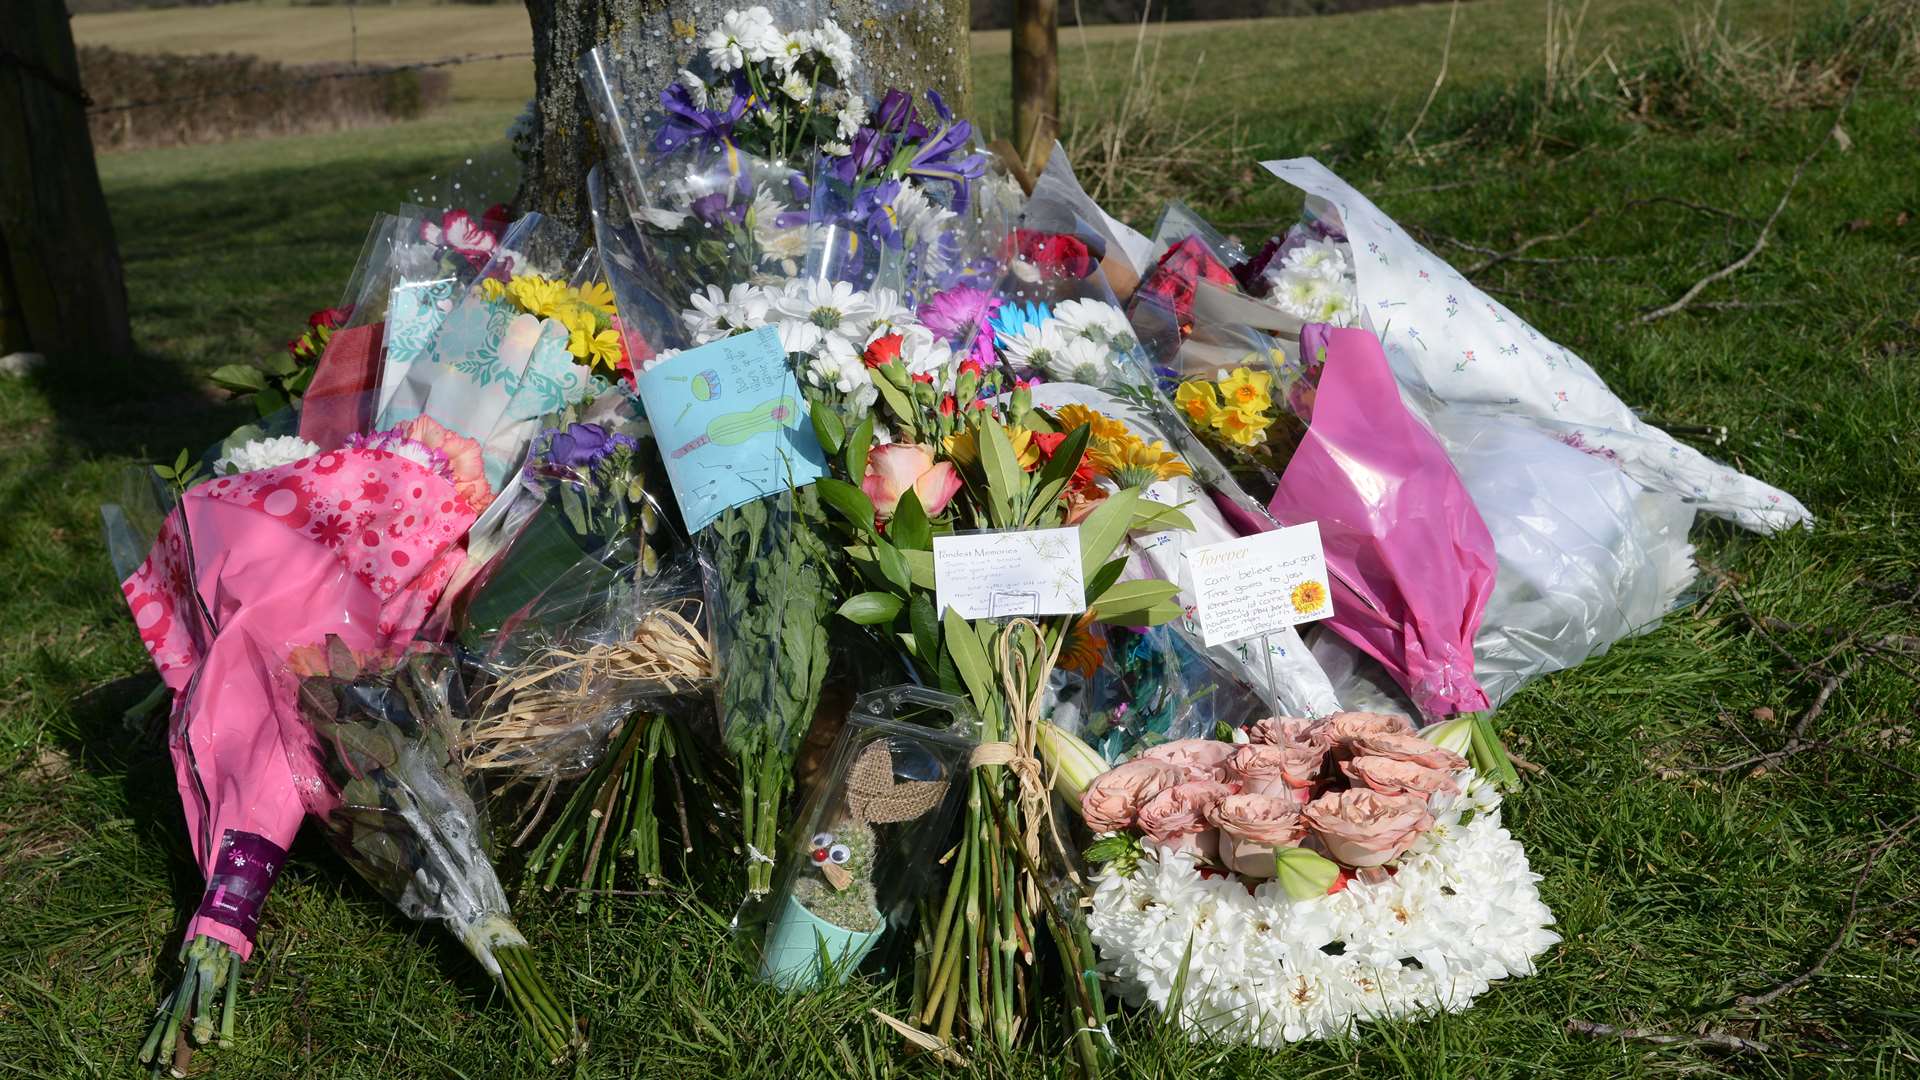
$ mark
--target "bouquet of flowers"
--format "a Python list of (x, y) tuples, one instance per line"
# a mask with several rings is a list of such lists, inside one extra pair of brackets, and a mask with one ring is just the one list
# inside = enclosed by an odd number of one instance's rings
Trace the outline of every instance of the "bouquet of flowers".
[(1236, 733), (1233, 742), (1196, 739), (1157, 746), (1086, 784), (1079, 807), (1089, 829), (1101, 835), (1087, 853), (1098, 864), (1087, 921), (1103, 975), (1126, 1000), (1160, 1009), (1195, 1038), (1275, 1047), (1301, 1039), (1352, 1035), (1359, 1021), (1464, 1009), (1497, 979), (1534, 972), (1534, 959), (1558, 940), (1521, 846), (1501, 825), (1499, 789), (1456, 748), (1486, 762), (1498, 747), (1483, 745), (1468, 720), (1449, 721), (1417, 736), (1400, 716), (1342, 712), (1319, 721), (1270, 718)]
[(289, 657), (289, 677), (297, 681), (298, 711), (281, 719), (295, 778), (309, 810), (341, 856), (408, 917), (443, 922), (499, 984), (530, 1039), (555, 1063), (585, 1046), (582, 1031), (537, 971), (528, 943), (512, 922), (505, 895), (484, 849), (485, 820), (466, 789), (458, 760), (460, 693), (455, 664), (444, 656), (422, 651), (402, 658), (357, 656), (338, 636), (330, 636), (323, 647), (295, 650)]

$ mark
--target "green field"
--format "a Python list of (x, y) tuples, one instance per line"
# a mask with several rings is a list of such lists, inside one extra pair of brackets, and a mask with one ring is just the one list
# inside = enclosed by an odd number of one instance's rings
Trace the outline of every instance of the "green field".
[[(1186, 1045), (1139, 1014), (1114, 1025), (1129, 1076), (1498, 1077), (1920, 1076), (1920, 753), (1920, 424), (1920, 134), (1912, 51), (1863, 54), (1821, 77), (1864, 4), (1755, 0), (1724, 6), (1729, 46), (1697, 47), (1698, 14), (1662, 3), (1596, 0), (1569, 48), (1580, 85), (1548, 99), (1544, 4), (1480, 0), (1460, 6), (1447, 78), (1410, 145), (1404, 137), (1435, 81), (1449, 14), (1446, 6), (1191, 29), (1158, 41), (1162, 113), (1182, 102), (1208, 136), (1173, 171), (1150, 165), (1163, 114), (1115, 159), (1121, 212), (1150, 227), (1156, 198), (1172, 190), (1249, 239), (1294, 218), (1298, 197), (1253, 169), (1259, 158), (1314, 153), (1461, 264), (1594, 220), (1573, 239), (1535, 243), (1479, 282), (1594, 365), (1629, 403), (1667, 424), (1726, 426), (1718, 455), (1800, 496), (1820, 519), (1817, 528), (1761, 541), (1716, 522), (1699, 526), (1700, 593), (1656, 631), (1523, 691), (1498, 716), (1515, 750), (1542, 767), (1506, 805), (1566, 937), (1535, 977), (1495, 989), (1467, 1014), (1365, 1029), (1361, 1039), (1265, 1053)], [(120, 719), (155, 683), (113, 583), (96, 517), (126, 467), (209, 443), (243, 416), (206, 383), (206, 371), (278, 348), (317, 306), (334, 303), (372, 215), (499, 138), (531, 84), (527, 70), (505, 67), (456, 84), (456, 104), (421, 122), (356, 132), (114, 155), (101, 163), (127, 269), (140, 354), (0, 382), (0, 763), (0, 1046), (0, 1072), (35, 1077), (126, 1076), (199, 890), (159, 729)], [(194, 1076), (473, 1077), (540, 1075), (485, 976), (441, 930), (411, 926), (309, 836), (277, 886), (246, 984), (237, 1045), (195, 1059)], [(893, 1005), (886, 987), (786, 999), (757, 986), (727, 951), (727, 883), (624, 900), (608, 925), (541, 897), (520, 907), (521, 923), (590, 1025), (594, 1047), (578, 1076), (881, 1076), (935, 1072), (867, 1014)], [(239, 7), (76, 19), (81, 39), (326, 59), (318, 33), (276, 34), (269, 16), (340, 21), (341, 9)], [(1134, 46), (1113, 30), (1084, 51), (1063, 33), (1070, 119), (1083, 139), (1107, 120)], [(489, 25), (512, 49), (518, 8), (399, 7), (422, 43), (381, 58), (492, 50), (496, 36), (427, 33), (443, 25)], [(1758, 256), (1674, 317), (1624, 325), (1752, 248), (1802, 160), (1806, 170)], [(979, 1075), (1052, 1076), (1063, 1064), (1058, 1017), (1027, 1056), (976, 1059)], [(1004, 117), (1005, 55), (985, 41), (976, 56), (981, 116)], [(1576, 1019), (1682, 1037), (1676, 1044), (1568, 1032)], [(1688, 1038), (1701, 1031), (1765, 1044), (1737, 1050)], [(1831, 139), (1845, 83), (1869, 74)], [(360, 9), (361, 55), (372, 49), (374, 8)], [(1834, 687), (1796, 742), (1788, 742), (1828, 682)]]

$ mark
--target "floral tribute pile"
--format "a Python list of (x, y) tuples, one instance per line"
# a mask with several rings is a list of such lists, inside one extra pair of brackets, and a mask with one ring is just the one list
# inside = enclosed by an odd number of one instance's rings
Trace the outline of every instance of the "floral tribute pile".
[[(1081, 191), (1062, 152), (1024, 187), (936, 93), (878, 86), (856, 40), (827, 17), (681, 4), (647, 34), (647, 63), (610, 41), (584, 58), (581, 85), (607, 156), (587, 181), (591, 235), (503, 205), (406, 209), (379, 219), (341, 303), (316, 314), (284, 355), (217, 373), (260, 416), (205, 453), (153, 469), (105, 517), (129, 609), (170, 696), (169, 743), (192, 848), (207, 881), (141, 1058), (182, 1072), (195, 1048), (240, 1039), (241, 966), (281, 928), (266, 900), (300, 828), (319, 827), (351, 867), (410, 917), (444, 924), (496, 984), (540, 1062), (587, 1054), (591, 1022), (547, 979), (510, 906), (563, 900), (580, 917), (609, 917), (639, 885), (720, 876), (738, 883), (744, 963), (768, 983), (802, 993), (855, 977), (899, 980), (890, 1027), (944, 1060), (1064, 1045), (1077, 1074), (1113, 1072), (1127, 1041), (1123, 1008), (1163, 1013), (1193, 1038), (1265, 1046), (1362, 1032), (1365, 1020), (1456, 1010), (1536, 965), (1558, 939), (1522, 846), (1501, 821), (1519, 785), (1490, 713), (1504, 692), (1643, 628), (1686, 576), (1655, 481), (1558, 440), (1544, 417), (1501, 413), (1498, 385), (1456, 402), (1375, 326), (1398, 300), (1374, 294), (1391, 226), (1318, 197), (1252, 254), (1175, 205), (1150, 239), (1111, 219)], [(1319, 536), (1317, 572), (1278, 579), (1274, 605), (1293, 617), (1241, 634), (1210, 633), (1193, 556), (1278, 530)], [(1497, 476), (1461, 425), (1518, 431), (1573, 456)], [(1529, 525), (1558, 515), (1613, 523), (1612, 575), (1584, 572), (1600, 555)], [(1568, 492), (1618, 491), (1619, 506), (1575, 507)], [(1263, 587), (1281, 570), (1259, 562), (1238, 587)]]

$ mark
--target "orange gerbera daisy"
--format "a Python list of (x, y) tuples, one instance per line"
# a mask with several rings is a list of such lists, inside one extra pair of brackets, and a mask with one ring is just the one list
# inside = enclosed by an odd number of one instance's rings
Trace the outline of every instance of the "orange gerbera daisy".
[(1068, 631), (1057, 662), (1059, 668), (1079, 674), (1082, 678), (1091, 679), (1105, 662), (1106, 640), (1093, 630), (1093, 612), (1089, 611), (1081, 616)]

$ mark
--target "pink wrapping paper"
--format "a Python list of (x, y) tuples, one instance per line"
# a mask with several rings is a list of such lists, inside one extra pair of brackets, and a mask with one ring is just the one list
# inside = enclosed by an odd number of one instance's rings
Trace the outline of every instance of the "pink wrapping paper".
[(464, 555), (458, 543), (474, 519), (450, 478), (385, 450), (334, 450), (276, 468), (203, 482), (189, 491), (166, 522), (147, 561), (122, 586), (144, 643), (167, 685), (177, 691), (169, 743), (195, 854), (208, 878), (208, 891), (186, 934), (211, 936), (249, 957), (260, 907), (304, 814), (281, 741), (276, 710), (292, 710), (291, 683), (277, 679), (291, 647), (320, 644), (333, 633), (355, 650), (378, 651), (409, 641)]
[(1369, 331), (1310, 324), (1301, 331), (1302, 359), (1324, 358), (1325, 365), (1310, 403), (1309, 429), (1285, 470), (1268, 511), (1284, 525), (1318, 521), (1331, 575), (1335, 614), (1327, 621), (1333, 631), (1383, 664), (1430, 717), (1485, 710), (1490, 702), (1474, 678), (1472, 643), (1495, 580), (1496, 562), (1492, 537), (1439, 441), (1404, 405), (1378, 339)]

